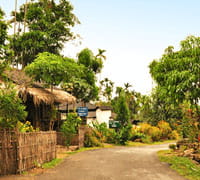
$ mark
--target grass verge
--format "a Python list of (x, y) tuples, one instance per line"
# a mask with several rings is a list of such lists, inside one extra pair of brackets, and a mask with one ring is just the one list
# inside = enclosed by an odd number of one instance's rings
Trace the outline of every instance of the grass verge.
[(134, 147), (137, 146), (142, 146), (153, 145), (157, 145), (169, 143), (175, 143), (175, 140), (167, 140), (165, 141), (161, 141), (157, 142), (147, 143), (137, 142), (129, 141), (126, 146)]
[(163, 150), (158, 152), (158, 156), (161, 162), (166, 162), (171, 165), (169, 166), (176, 171), (181, 175), (191, 180), (200, 180), (200, 165), (196, 164), (195, 162), (190, 159), (186, 157), (180, 157), (178, 156), (170, 150)]
[(60, 159), (56, 158), (51, 161), (43, 164), (42, 163), (42, 168), (46, 169), (53, 168), (60, 163), (63, 159)]

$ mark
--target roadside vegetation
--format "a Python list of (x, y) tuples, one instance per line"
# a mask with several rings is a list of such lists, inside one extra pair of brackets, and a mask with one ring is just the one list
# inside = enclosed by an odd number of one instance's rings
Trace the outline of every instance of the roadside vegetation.
[(175, 153), (170, 150), (167, 150), (163, 151), (159, 151), (158, 153), (159, 159), (163, 162), (165, 162), (171, 165), (169, 166), (176, 171), (181, 175), (191, 180), (199, 180), (200, 178), (200, 168), (199, 164), (192, 160), (187, 157), (183, 157), (179, 156)]
[[(79, 152), (91, 147), (104, 147), (105, 143), (117, 145), (152, 144), (158, 142), (162, 142), (187, 138), (186, 149), (190, 143), (199, 143), (200, 139), (200, 82), (199, 78), (200, 68), (200, 37), (190, 36), (180, 42), (180, 49), (175, 51), (173, 46), (169, 46), (164, 50), (164, 54), (158, 59), (151, 62), (149, 66), (150, 73), (156, 84), (150, 95), (144, 95), (134, 90), (134, 86), (126, 82), (123, 87), (115, 87), (114, 83), (108, 77), (98, 82), (97, 78), (103, 69), (106, 51), (102, 49), (98, 49), (98, 53), (96, 54), (87, 48), (80, 51), (74, 59), (68, 57), (64, 57), (61, 53), (66, 43), (71, 40), (78, 39), (78, 35), (74, 34), (70, 29), (80, 23), (73, 11), (73, 7), (69, 1), (39, 0), (41, 1), (31, 1), (27, 4), (22, 4), (18, 12), (12, 12), (12, 20), (6, 21), (4, 11), (0, 7), (0, 128), (9, 129), (17, 129), (21, 132), (29, 132), (38, 131), (26, 120), (27, 114), (25, 105), (15, 89), (15, 85), (10, 81), (5, 72), (15, 67), (23, 71), (35, 81), (39, 82), (42, 87), (47, 87), (52, 89), (59, 87), (76, 97), (78, 101), (85, 103), (92, 101), (99, 105), (104, 105), (111, 106), (115, 115), (113, 120), (117, 122), (116, 128), (109, 128), (106, 123), (101, 124), (94, 122), (92, 126), (87, 128), (84, 144), (86, 148), (75, 152)], [(173, 164), (173, 168), (178, 169), (186, 162), (188, 167), (183, 166), (181, 173), (189, 177), (199, 178), (199, 170), (198, 166), (193, 166), (188, 159), (159, 152), (161, 160)], [(68, 113), (67, 117), (62, 125), (60, 130), (66, 138), (66, 145), (69, 146), (72, 138), (78, 131), (79, 125), (83, 123), (82, 119), (75, 113)], [(45, 166), (49, 167), (54, 166), (61, 160), (55, 160)], [(14, 25), (14, 33), (8, 36), (8, 29)], [(200, 150), (198, 146), (194, 151), (198, 154)], [(24, 88), (30, 86), (24, 83)]]

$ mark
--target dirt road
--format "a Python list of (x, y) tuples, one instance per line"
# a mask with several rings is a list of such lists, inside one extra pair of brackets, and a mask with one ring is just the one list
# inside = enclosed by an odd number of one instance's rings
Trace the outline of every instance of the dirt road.
[(153, 145), (155, 146), (135, 147), (118, 147), (105, 149), (101, 149), (89, 151), (84, 152), (73, 155), (65, 159), (66, 160), (54, 169), (50, 170), (43, 174), (34, 177), (30, 177), (30, 179), (39, 180), (186, 180), (168, 167), (170, 166), (168, 164), (159, 162), (156, 153), (158, 150), (167, 149), (169, 145)]

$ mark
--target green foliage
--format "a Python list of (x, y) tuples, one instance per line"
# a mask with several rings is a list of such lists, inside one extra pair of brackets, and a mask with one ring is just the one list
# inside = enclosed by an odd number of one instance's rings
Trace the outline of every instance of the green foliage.
[(76, 97), (81, 101), (85, 102), (89, 102), (91, 100), (96, 100), (98, 97), (99, 89), (96, 85), (96, 74), (101, 72), (101, 70), (103, 67), (103, 62), (100, 56), (94, 56), (92, 51), (88, 49), (84, 49), (78, 54), (78, 58), (77, 62), (80, 67), (82, 67), (84, 67), (82, 69), (80, 68), (79, 71), (81, 70), (82, 72), (79, 76), (72, 79), (71, 78), (71, 82), (66, 83), (62, 85), (64, 89), (65, 89), (70, 93)]
[(105, 142), (108, 135), (109, 128), (108, 130), (106, 123), (100, 123), (100, 124), (96, 121), (97, 122), (92, 122), (93, 130), (94, 128), (96, 133), (97, 131), (99, 134), (99, 139), (101, 142)]
[(108, 129), (106, 140), (107, 143), (116, 144), (118, 144), (118, 141), (117, 136), (118, 136), (116, 131), (114, 130), (116, 129)]
[(161, 132), (161, 139), (168, 139), (169, 134), (173, 131), (172, 130), (170, 126), (168, 125), (170, 124), (164, 121), (161, 121), (157, 124), (159, 125), (157, 125)]
[(172, 140), (176, 140), (180, 139), (180, 137), (179, 133), (175, 130), (173, 130), (168, 136), (168, 138)]
[(122, 128), (130, 123), (130, 114), (128, 106), (126, 101), (126, 97), (124, 92), (121, 92), (117, 99), (117, 100), (114, 105), (114, 110), (117, 115), (116, 120), (120, 122), (120, 128)]
[(67, 116), (66, 121), (64, 121), (64, 122), (61, 126), (61, 131), (64, 135), (66, 138), (66, 145), (69, 146), (74, 135), (78, 133), (78, 128), (81, 123), (81, 120), (76, 113), (68, 113)]
[(24, 133), (27, 132), (35, 132), (36, 130), (35, 131), (33, 127), (29, 121), (27, 121), (24, 123), (23, 123), (19, 121), (18, 120), (16, 127), (19, 131), (20, 132)]
[(115, 98), (116, 99), (112, 102), (114, 109), (115, 113), (117, 114), (116, 119), (116, 121), (119, 121), (120, 127), (115, 131), (117, 131), (117, 135), (116, 140), (117, 138), (118, 143), (122, 144), (126, 144), (126, 143), (131, 137), (131, 127), (132, 129), (130, 122), (130, 112), (127, 103), (126, 95), (125, 95), (124, 91), (121, 91), (119, 94), (119, 96)]
[(176, 144), (170, 144), (169, 147), (170, 149), (175, 150), (176, 150)]
[(127, 144), (127, 143), (131, 138), (131, 128), (132, 128), (131, 124), (127, 124), (126, 126), (119, 128), (121, 129), (117, 132), (116, 139), (118, 144), (122, 144), (123, 145)]
[(144, 143), (148, 144), (152, 143), (153, 140), (152, 140), (151, 136), (145, 135), (145, 136), (141, 138), (141, 141)]
[(102, 96), (106, 98), (106, 102), (110, 102), (112, 98), (112, 97), (114, 82), (113, 82), (107, 78), (104, 78), (106, 79), (100, 81), (100, 92)]
[(34, 80), (46, 82), (47, 84), (54, 85), (58, 85), (62, 82), (68, 82), (73, 78), (80, 75), (81, 69), (81, 67), (72, 59), (66, 58), (46, 52), (42, 53), (40, 53), (34, 61), (34, 62), (29, 65), (25, 68), (25, 72), (31, 76), (32, 76), (36, 79)]
[(145, 138), (146, 135), (138, 130), (139, 129), (133, 126), (131, 132), (132, 135), (131, 140), (134, 141), (141, 141), (142, 138)]
[(161, 139), (162, 135), (162, 130), (157, 127), (153, 126), (152, 126), (149, 133), (152, 139), (152, 141), (160, 141), (162, 138)]
[(100, 135), (98, 138), (98, 132), (93, 131), (95, 130), (90, 129), (85, 133), (84, 146), (87, 147), (102, 147), (103, 145), (100, 140)]
[(8, 24), (7, 24), (5, 19), (4, 18), (4, 13), (2, 9), (0, 7), (0, 60), (4, 59), (4, 58), (6, 54), (7, 47), (6, 45), (6, 41), (8, 37), (7, 32), (8, 28)]
[(165, 98), (165, 93), (163, 93), (162, 88), (159, 87), (161, 86), (157, 86), (153, 91), (151, 95), (152, 96), (143, 96), (140, 98), (141, 108), (139, 108), (138, 118), (142, 121), (146, 122), (154, 126), (156, 126), (157, 125), (159, 121), (163, 120), (169, 123), (172, 128), (175, 129), (177, 128), (177, 122), (180, 121), (183, 117), (182, 110), (180, 106), (175, 105), (169, 101), (168, 100), (166, 96)]
[(198, 109), (196, 105), (199, 101), (200, 88), (199, 87), (199, 76), (200, 70), (199, 65), (200, 61), (199, 54), (200, 56), (200, 51), (199, 47), (200, 43), (200, 37), (189, 36), (183, 41), (181, 41), (180, 45), (181, 47), (179, 51), (175, 52), (172, 49), (174, 48), (168, 48), (168, 49), (159, 61), (153, 61), (150, 65), (150, 72), (155, 81), (156, 81), (162, 90), (165, 95), (164, 96), (172, 103), (177, 104), (181, 103), (185, 100), (187, 100)]
[(0, 59), (0, 77), (3, 78), (4, 77), (5, 79), (4, 71), (7, 69), (8, 65), (6, 61), (1, 61)]
[(159, 151), (158, 154), (159, 158), (161, 161), (169, 163), (171, 168), (178, 172), (179, 174), (184, 176), (189, 179), (194, 180), (199, 180), (200, 178), (200, 167), (196, 164), (190, 159), (185, 157), (179, 157), (170, 153), (167, 151)]
[(196, 111), (191, 109), (190, 108), (189, 104), (185, 103), (182, 106), (183, 116), (184, 114), (183, 118), (179, 124), (180, 124), (178, 129), (181, 134), (183, 138), (189, 138), (191, 142), (193, 142), (197, 140), (199, 132), (199, 123), (198, 121), (199, 117)]
[(49, 168), (53, 168), (59, 164), (61, 164), (59, 163), (63, 160), (61, 159), (55, 158), (57, 159), (53, 159), (52, 161), (42, 164), (42, 168), (49, 169)]
[[(46, 51), (51, 53), (58, 54), (63, 47), (65, 42), (75, 38), (74, 34), (69, 29), (79, 22), (76, 16), (72, 13), (73, 7), (69, 1), (65, 0), (61, 0), (58, 2), (54, 0), (41, 0), (36, 2), (35, 1), (31, 1), (28, 3), (26, 16), (24, 12), (25, 5), (22, 5), (19, 12), (17, 12), (17, 24), (19, 28), (20, 24), (24, 24), (24, 18), (26, 21), (26, 26), (29, 32), (22, 33), (20, 28), (18, 34), (12, 37), (11, 43), (11, 47), (14, 51), (14, 61), (21, 64), (25, 66), (30, 63), (36, 58), (37, 54)], [(14, 12), (11, 14), (14, 16)]]
[[(108, 142), (108, 140), (107, 138), (110, 138), (110, 129), (108, 129), (106, 123), (100, 123), (100, 124), (96, 121), (97, 122), (92, 122), (92, 127), (90, 127), (86, 133), (85, 139), (85, 143), (84, 141), (86, 147), (104, 146), (103, 145), (102, 143)], [(109, 143), (113, 143), (114, 142), (110, 142), (109, 140)]]
[(90, 49), (86, 48), (87, 49), (83, 49), (78, 55), (78, 63), (83, 65), (89, 70), (94, 72), (95, 73), (100, 73), (102, 68), (103, 68), (103, 62), (101, 58), (97, 56), (94, 56), (93, 52)]
[(16, 92), (11, 84), (6, 84), (6, 87), (2, 89), (1, 87), (0, 90), (0, 127), (5, 128), (15, 128), (18, 121), (22, 121), (26, 118), (27, 114), (25, 111), (25, 107), (22, 103), (21, 99), (17, 96)]
[[(175, 130), (172, 131), (172, 130), (169, 125), (170, 124), (164, 121), (160, 121), (158, 124), (158, 126), (151, 126), (151, 125), (147, 123), (143, 123), (137, 128), (133, 128), (132, 131), (132, 138), (133, 140), (140, 139), (144, 142), (147, 143), (147, 142), (151, 143), (153, 140), (153, 142), (167, 140), (175, 140), (179, 139), (179, 135), (177, 131)], [(137, 135), (139, 134), (140, 136)]]

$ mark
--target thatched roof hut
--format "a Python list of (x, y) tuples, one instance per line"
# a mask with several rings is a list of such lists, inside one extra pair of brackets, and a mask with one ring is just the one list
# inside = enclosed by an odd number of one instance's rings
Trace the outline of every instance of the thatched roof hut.
[(69, 104), (73, 104), (76, 102), (76, 98), (68, 93), (64, 91), (59, 89), (54, 89), (52, 92), (50, 89), (46, 88), (37, 88), (33, 87), (31, 88), (20, 88), (18, 89), (20, 96), (23, 100), (24, 101), (26, 102), (28, 97), (32, 97), (35, 105), (38, 105), (42, 103), (49, 104), (62, 104), (60, 103)]
[(68, 93), (60, 89), (56, 88), (51, 91), (50, 89), (42, 87), (42, 84), (37, 82), (34, 82), (33, 79), (26, 75), (24, 71), (16, 69), (11, 69), (13, 70), (7, 70), (5, 73), (8, 78), (15, 84), (16, 84), (16, 89), (23, 100), (24, 102), (26, 101), (28, 97), (33, 97), (33, 100), (35, 105), (39, 105), (40, 103), (53, 104), (72, 104), (76, 102), (76, 98)]
[[(53, 129), (54, 123), (54, 122), (59, 120), (59, 116), (52, 118), (52, 113), (57, 105), (60, 104), (66, 104), (68, 105), (76, 103), (76, 98), (68, 93), (60, 89), (56, 88), (52, 90), (48, 88), (44, 88), (41, 83), (35, 82), (22, 71), (17, 69), (13, 69), (11, 70), (5, 72), (5, 73), (9, 80), (13, 82), (18, 93), (20, 98), (22, 98), (23, 101), (26, 106), (26, 110), (28, 114), (27, 120), (30, 121), (35, 128), (39, 128), (42, 130), (46, 130)], [(53, 126), (52, 124), (53, 121)]]

